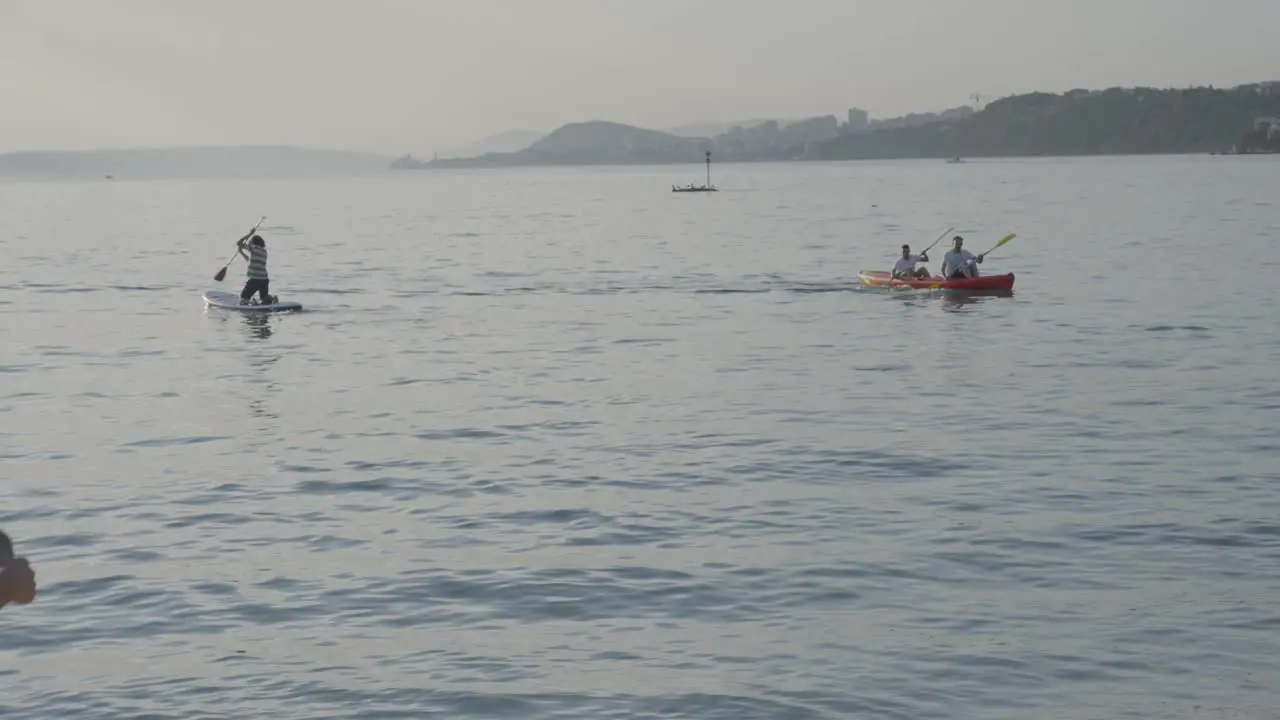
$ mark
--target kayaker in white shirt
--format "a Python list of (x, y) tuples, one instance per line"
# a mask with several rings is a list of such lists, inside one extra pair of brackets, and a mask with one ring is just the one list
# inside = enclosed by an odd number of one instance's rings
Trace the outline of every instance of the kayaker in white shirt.
[(929, 262), (927, 251), (918, 255), (911, 255), (909, 245), (905, 244), (901, 247), (902, 255), (895, 263), (891, 272), (891, 278), (929, 278), (930, 274), (927, 268), (923, 267), (916, 269), (916, 264), (922, 262)]
[(980, 276), (976, 265), (983, 263), (983, 255), (975, 255), (962, 248), (963, 240), (962, 236), (954, 236), (953, 241), (953, 249), (947, 252), (943, 257), (941, 268), (941, 273), (944, 278), (952, 279), (975, 278)]

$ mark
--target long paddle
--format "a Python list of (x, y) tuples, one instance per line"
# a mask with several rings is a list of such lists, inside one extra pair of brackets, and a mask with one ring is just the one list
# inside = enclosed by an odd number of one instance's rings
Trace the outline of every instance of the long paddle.
[[(229, 264), (240, 254), (240, 248), (237, 246), (237, 251), (228, 261), (214, 276), (215, 281), (220, 282), (224, 280)], [(258, 229), (265, 220), (266, 215), (262, 217), (249, 233), (250, 236)]]
[(940, 235), (930, 246), (920, 253), (922, 255), (927, 255), (928, 251), (934, 247), (939, 242), (948, 234), (954, 230), (954, 227), (950, 227)]
[(1016, 237), (1016, 233), (1010, 233), (1002, 238), (993, 248), (979, 255), (980, 258), (985, 258), (986, 255), (1006, 244)]

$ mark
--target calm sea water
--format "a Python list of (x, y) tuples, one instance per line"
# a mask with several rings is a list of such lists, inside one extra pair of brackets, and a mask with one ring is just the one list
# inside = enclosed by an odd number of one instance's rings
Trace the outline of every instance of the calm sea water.
[[(1192, 157), (717, 166), (717, 195), (672, 195), (670, 184), (699, 180), (702, 167), (422, 173), (314, 180), (2, 184), (0, 414), (0, 524), (40, 573), (38, 602), (0, 610), (0, 712), (19, 718), (690, 718), (759, 719), (1273, 718), (1280, 703), (1280, 443), (1280, 333), (1274, 289), (1280, 221), (1273, 159)], [(976, 253), (1017, 232), (982, 268), (1018, 274), (1014, 297), (976, 298), (859, 289), (856, 271), (890, 266), (901, 242), (924, 246), (954, 225)], [(253, 318), (203, 309), (201, 291), (240, 288), (243, 263), (213, 283), (236, 238), (265, 213), (274, 294), (305, 304), (304, 313)]]

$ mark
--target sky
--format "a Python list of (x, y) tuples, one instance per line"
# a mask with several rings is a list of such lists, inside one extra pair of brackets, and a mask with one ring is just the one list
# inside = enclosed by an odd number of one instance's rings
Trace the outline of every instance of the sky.
[(426, 156), (511, 129), (552, 130), (570, 121), (609, 120), (658, 129), (694, 122), (838, 115), (857, 105), (879, 118), (935, 110), (1026, 92), (1121, 86), (1233, 85), (1280, 78), (1280, 0), (670, 0), (0, 0), (0, 152), (198, 145), (273, 144)]

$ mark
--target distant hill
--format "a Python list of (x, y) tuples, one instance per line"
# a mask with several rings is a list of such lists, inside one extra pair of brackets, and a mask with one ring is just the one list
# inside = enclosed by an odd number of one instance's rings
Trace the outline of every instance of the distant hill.
[(516, 152), (524, 149), (546, 136), (543, 132), (531, 130), (512, 130), (490, 136), (471, 144), (440, 153), (440, 157), (449, 158), (461, 158), (474, 157), (490, 153)]
[[(708, 150), (716, 162), (877, 159), (1214, 152), (1280, 152), (1280, 81), (1242, 85), (1231, 89), (1197, 88), (1179, 89), (1123, 88), (1015, 95), (995, 101), (979, 111), (967, 106), (876, 121), (870, 126), (851, 127), (832, 114), (785, 123), (769, 119), (749, 127), (736, 123), (723, 133), (690, 137), (604, 121), (568, 123), (519, 152), (489, 153), (476, 158), (439, 160), (423, 163), (405, 157), (397, 167), (448, 168), (562, 165), (698, 163)], [(682, 132), (711, 130), (697, 124), (677, 128)]]
[(1075, 90), (1062, 94), (1032, 93), (1003, 98), (966, 117), (907, 127), (888, 128), (857, 134), (848, 134), (811, 146), (805, 159), (826, 160), (1058, 155), (1171, 154), (1242, 151), (1266, 151), (1276, 136), (1269, 121), (1280, 116), (1280, 83), (1260, 83), (1228, 89), (1201, 88), (1169, 89), (1114, 87), (1103, 91)]
[(423, 167), (490, 167), (544, 165), (642, 164), (699, 161), (705, 143), (667, 133), (607, 121), (589, 121), (564, 125), (521, 151), (510, 153), (492, 153), (476, 158), (438, 159), (425, 163)]
[(376, 154), (310, 149), (285, 146), (233, 146), (217, 147), (151, 148), (85, 151), (43, 151), (17, 152), (0, 155), (0, 177), (23, 178), (100, 178), (109, 174), (116, 179), (207, 178), (216, 177), (256, 177), (383, 173), (392, 158)]
[(569, 156), (588, 155), (604, 158), (616, 158), (636, 154), (652, 155), (673, 152), (685, 152), (694, 145), (689, 139), (666, 133), (613, 122), (601, 121), (589, 121), (564, 125), (531, 145), (528, 150), (532, 153), (548, 156)]

